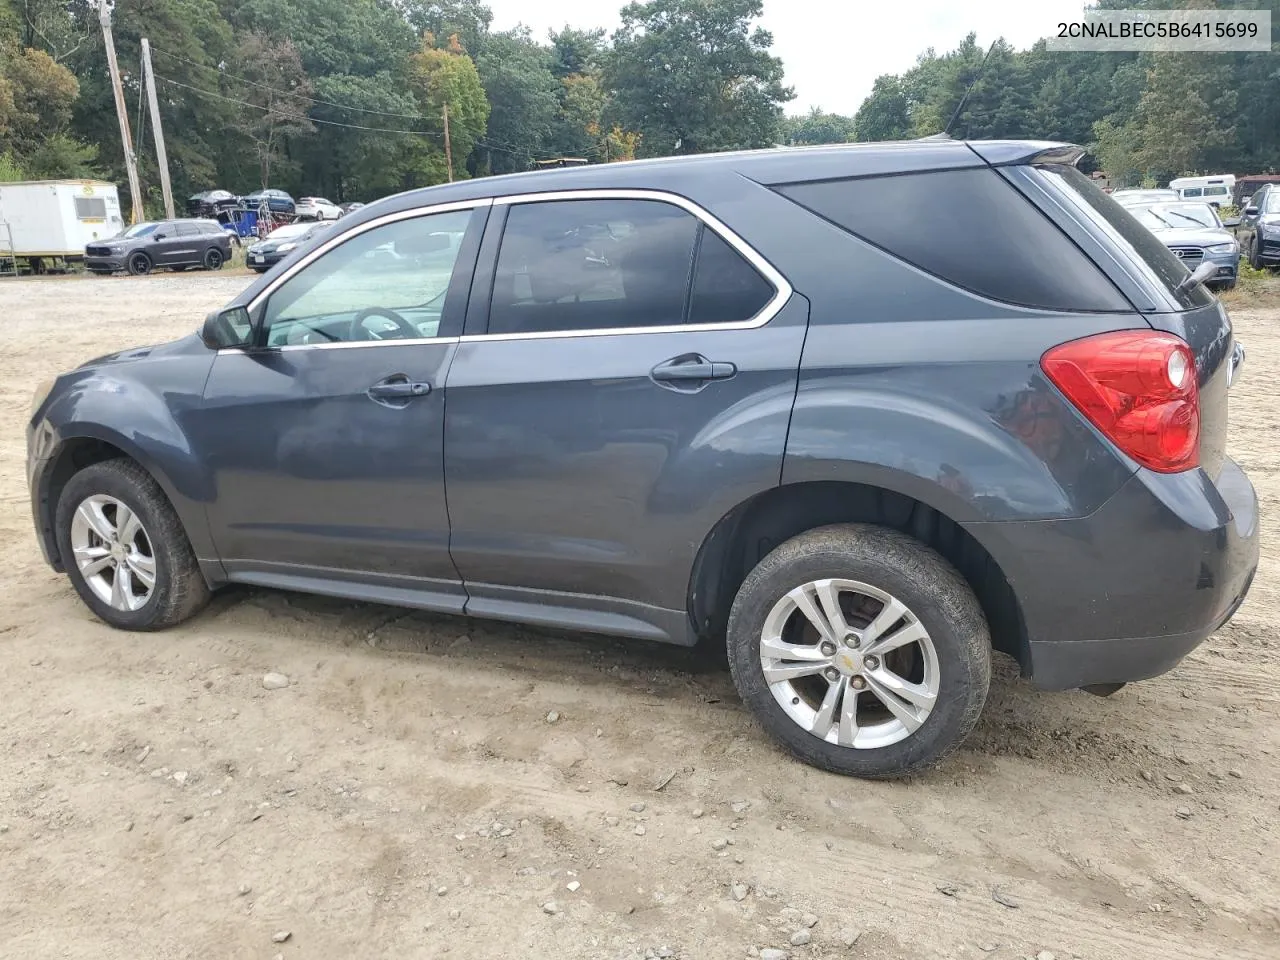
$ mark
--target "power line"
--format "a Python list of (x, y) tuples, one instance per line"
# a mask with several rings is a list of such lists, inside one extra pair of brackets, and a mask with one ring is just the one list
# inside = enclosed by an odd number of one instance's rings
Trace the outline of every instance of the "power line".
[[(401, 128), (390, 128), (353, 124), (323, 119), (281, 110), (276, 107), (253, 103), (181, 82), (156, 73), (155, 78), (167, 84), (189, 90), (198, 94), (274, 114), (283, 118), (369, 132), (380, 132), (443, 138), (443, 133), (439, 131), (409, 130)], [(550, 159), (534, 152), (501, 145), (483, 138), (477, 138), (475, 145), (517, 156), (539, 159)], [(274, 91), (285, 96), (290, 95), (282, 91)]]
[(282, 95), (355, 112), (365, 113), (394, 118), (417, 120), (425, 119), (419, 115), (377, 110), (310, 97), (277, 88), (226, 72), (218, 67), (199, 63), (162, 50), (153, 46), (152, 51), (173, 60), (192, 66), (211, 71), (222, 77)]

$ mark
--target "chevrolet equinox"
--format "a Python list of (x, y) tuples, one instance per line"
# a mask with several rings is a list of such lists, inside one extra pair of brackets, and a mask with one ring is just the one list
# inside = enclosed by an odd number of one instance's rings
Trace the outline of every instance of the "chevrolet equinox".
[(772, 150), (559, 169), (441, 185), (380, 200), (341, 220), (207, 319), (199, 335), (99, 358), (41, 387), (31, 410), (28, 465), (34, 520), (45, 556), (104, 622), (130, 631), (166, 628), (194, 615), (221, 584), (240, 583), (680, 644), (725, 637), (736, 689), (767, 732), (800, 759), (845, 775), (899, 777), (938, 761), (970, 733), (987, 697), (993, 649), (1011, 655), (1040, 688), (1102, 692), (1167, 671), (1234, 615), (1258, 563), (1257, 503), (1250, 481), (1226, 453), (1228, 390), (1243, 358), (1224, 308), (1161, 242), (1075, 168), (1080, 149), (1054, 143), (932, 141)]

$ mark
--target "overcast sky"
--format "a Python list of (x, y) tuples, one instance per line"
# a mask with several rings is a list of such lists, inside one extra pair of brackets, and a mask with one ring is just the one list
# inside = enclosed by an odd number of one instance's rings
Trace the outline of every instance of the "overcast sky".
[[(979, 45), (985, 46), (1002, 35), (1019, 50), (1052, 33), (1059, 20), (1079, 18), (1085, 0), (889, 0), (765, 0), (761, 24), (775, 35), (773, 52), (785, 62), (786, 82), (795, 88), (796, 99), (786, 106), (787, 113), (800, 113), (815, 105), (829, 112), (853, 114), (870, 91), (875, 77), (887, 73), (900, 73), (912, 67), (918, 54), (932, 45), (940, 52), (956, 47), (969, 31), (976, 32)], [(504, 30), (524, 21), (543, 40), (548, 29), (564, 26), (616, 28), (620, 0), (486, 0), (494, 13), (494, 29)]]

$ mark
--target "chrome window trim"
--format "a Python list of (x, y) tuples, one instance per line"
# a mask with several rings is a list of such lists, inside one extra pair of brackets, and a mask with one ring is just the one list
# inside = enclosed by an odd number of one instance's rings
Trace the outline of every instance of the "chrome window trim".
[[(794, 292), (788, 281), (774, 266), (722, 221), (690, 199), (667, 191), (638, 188), (597, 188), (531, 193), (451, 202), (399, 211), (383, 215), (337, 236), (330, 237), (266, 286), (245, 306), (251, 313), (293, 276), (336, 246), (377, 227), (407, 219), (490, 206), (593, 199), (648, 200), (671, 204), (688, 212), (728, 243), (774, 288), (774, 296), (749, 320), (719, 323), (681, 324), (508, 334), (485, 334), (376, 341), (349, 341), (319, 344), (297, 344), (258, 348), (276, 351), (345, 349), (368, 347), (401, 346), (430, 343), (460, 343), (513, 340), (568, 339), (603, 336), (756, 329), (767, 324), (781, 311)], [(250, 351), (246, 346), (219, 349), (218, 354), (243, 354)]]
[(750, 320), (733, 322), (609, 328), (508, 334), (473, 334), (459, 337), (461, 343), (496, 341), (555, 339), (572, 339), (603, 336), (756, 329), (765, 325), (781, 311), (794, 292), (788, 281), (770, 262), (715, 216), (688, 198), (662, 190), (634, 188), (599, 188), (520, 194), (493, 198), (493, 205), (507, 205), (574, 200), (613, 199), (649, 200), (668, 203), (688, 212), (723, 239), (769, 282), (775, 291), (773, 296)]

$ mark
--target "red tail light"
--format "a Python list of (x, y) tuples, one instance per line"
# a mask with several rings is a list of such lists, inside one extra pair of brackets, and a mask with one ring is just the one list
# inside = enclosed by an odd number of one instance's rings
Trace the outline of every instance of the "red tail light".
[(1195, 360), (1186, 342), (1173, 335), (1152, 330), (1109, 332), (1063, 344), (1046, 351), (1041, 360), (1042, 369), (1059, 390), (1101, 431), (1127, 455), (1149, 469), (1168, 474), (1198, 467), (1200, 411)]

